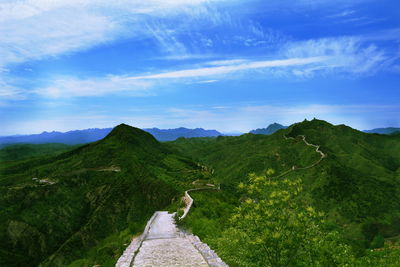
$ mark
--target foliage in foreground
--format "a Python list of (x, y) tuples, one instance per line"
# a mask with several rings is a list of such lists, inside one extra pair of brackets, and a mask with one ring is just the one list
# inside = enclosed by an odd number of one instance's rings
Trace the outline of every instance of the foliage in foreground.
[(301, 180), (271, 180), (264, 176), (257, 176), (251, 173), (249, 184), (240, 183), (239, 187), (245, 194), (243, 201), (230, 220), (230, 227), (222, 233), (222, 237), (216, 240), (216, 244), (219, 253), (231, 266), (338, 266), (342, 266), (352, 260), (351, 248), (342, 242), (338, 233), (324, 229), (324, 214), (317, 211), (313, 208), (297, 198), (302, 191)]

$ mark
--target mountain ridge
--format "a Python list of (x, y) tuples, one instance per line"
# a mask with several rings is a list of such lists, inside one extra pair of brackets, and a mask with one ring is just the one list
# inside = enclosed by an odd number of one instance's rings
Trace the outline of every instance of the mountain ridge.
[(281, 129), (285, 129), (289, 126), (284, 126), (280, 124), (275, 122), (275, 123), (270, 124), (267, 128), (258, 128), (254, 130), (252, 130), (248, 133), (254, 134), (257, 134), (270, 135)]
[(376, 128), (369, 130), (363, 130), (363, 132), (368, 133), (385, 134), (393, 134), (397, 132), (400, 132), (400, 128), (394, 127), (386, 127), (382, 128)]
[[(82, 144), (97, 141), (107, 136), (111, 132), (113, 128), (90, 128), (88, 129), (63, 132), (54, 131), (50, 132), (45, 131), (39, 134), (23, 135), (0, 136), (0, 147), (11, 144), (24, 143), (34, 144), (55, 143), (61, 143), (71, 145)], [(215, 130), (206, 130), (202, 128), (189, 129), (189, 128), (180, 127), (178, 128), (169, 129), (149, 128), (141, 129), (150, 133), (159, 141), (173, 141), (180, 137), (184, 137), (188, 138), (195, 137), (215, 137), (223, 134)]]

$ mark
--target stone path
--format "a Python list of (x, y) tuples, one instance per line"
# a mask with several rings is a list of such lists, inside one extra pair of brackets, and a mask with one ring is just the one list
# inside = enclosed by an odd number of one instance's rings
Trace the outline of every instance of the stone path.
[(191, 241), (180, 234), (176, 226), (173, 218), (174, 214), (170, 214), (165, 211), (159, 211), (151, 224), (147, 234), (142, 243), (138, 253), (137, 254), (134, 259), (133, 266), (141, 267), (154, 266), (209, 266), (203, 256), (191, 242)]

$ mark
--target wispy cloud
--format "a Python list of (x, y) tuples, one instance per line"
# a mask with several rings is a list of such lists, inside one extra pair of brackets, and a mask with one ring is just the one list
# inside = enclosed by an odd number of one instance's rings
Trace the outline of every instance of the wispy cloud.
[(204, 80), (196, 82), (199, 84), (203, 84), (210, 83), (218, 82), (218, 80)]
[(0, 100), (20, 100), (26, 98), (26, 90), (23, 89), (12, 85), (14, 83), (14, 79), (8, 77), (8, 75), (0, 75)]
[[(338, 73), (354, 75), (367, 75), (375, 72), (384, 67), (389, 59), (384, 53), (372, 45), (363, 47), (358, 39), (348, 38), (341, 38), (337, 39), (329, 39), (311, 40), (303, 42), (288, 43), (281, 52), (286, 59), (257, 61), (246, 59), (235, 59), (204, 62), (201, 67), (167, 71), (142, 75), (126, 75), (99, 77), (95, 77), (88, 79), (80, 79), (72, 77), (64, 77), (50, 80), (47, 86), (36, 89), (35, 93), (48, 98), (63, 98), (93, 96), (101, 96), (112, 94), (124, 93), (133, 96), (153, 96), (155, 88), (166, 85), (162, 80), (169, 80), (173, 83), (197, 83), (201, 84), (212, 83), (225, 79), (234, 79), (239, 76), (233, 73), (247, 73), (252, 71), (254, 75), (259, 75), (255, 71), (264, 71), (263, 78), (267, 72), (270, 77), (279, 76), (309, 78), (317, 74)], [(9, 89), (10, 95), (13, 90)]]
[[(179, 41), (174, 39), (174, 35), (169, 33), (162, 23), (157, 23), (158, 19), (188, 13), (193, 13), (197, 8), (201, 10), (201, 6), (205, 5), (211, 2), (220, 2), (216, 0), (182, 0), (166, 1), (158, 0), (138, 1), (118, 0), (114, 1), (92, 0), (47, 1), (43, 0), (29, 0), (25, 1), (1, 1), (0, 6), (0, 48), (1, 53), (0, 66), (4, 66), (8, 64), (40, 59), (81, 50), (112, 41), (122, 37), (137, 37), (152, 36), (167, 48), (172, 45), (179, 47)], [(152, 26), (144, 27), (147, 22)]]
[[(158, 81), (165, 79), (172, 79), (176, 82), (186, 79), (192, 79), (191, 81), (195, 83), (213, 83), (219, 81), (215, 79), (200, 80), (205, 78), (226, 76), (234, 72), (250, 71), (255, 69), (276, 68), (280, 68), (306, 65), (326, 60), (326, 58), (320, 57), (312, 58), (296, 58), (280, 60), (264, 61), (255, 61), (235, 60), (207, 63), (204, 65), (216, 65), (218, 66), (188, 69), (136, 76), (119, 76), (93, 77), (89, 79), (80, 79), (72, 77), (63, 77), (54, 79), (48, 82), (48, 85), (34, 90), (35, 93), (48, 98), (64, 98), (94, 96), (102, 96), (112, 94), (124, 93), (133, 96), (150, 96), (154, 93), (153, 89), (159, 85)], [(228, 65), (220, 65), (225, 62)]]
[(72, 77), (65, 77), (56, 79), (50, 82), (48, 86), (36, 89), (35, 93), (47, 98), (68, 98), (75, 97), (98, 96), (102, 96), (110, 94), (117, 94), (123, 92), (130, 96), (147, 96), (153, 94), (149, 90), (152, 86), (151, 82), (147, 81), (129, 80), (116, 76), (109, 76), (109, 77), (85, 79), (79, 79)]
[(329, 58), (317, 66), (313, 66), (310, 68), (301, 70), (299, 73), (315, 74), (317, 71), (330, 72), (355, 75), (367, 75), (375, 73), (381, 70), (391, 58), (384, 50), (371, 43), (366, 43), (359, 37), (336, 37), (330, 38), (315, 39), (298, 42), (291, 42), (285, 45), (282, 50), (283, 54), (289, 57), (325, 57)]
[[(160, 79), (173, 79), (184, 78), (205, 77), (222, 75), (234, 72), (266, 68), (286, 67), (291, 66), (297, 66), (310, 64), (320, 62), (326, 61), (328, 59), (325, 57), (306, 57), (304, 58), (294, 58), (278, 60), (256, 61), (251, 61), (243, 63), (240, 61), (232, 61), (227, 65), (212, 67), (208, 67), (189, 69), (174, 71), (138, 76), (127, 77), (124, 79), (131, 80), (137, 80)], [(237, 62), (235, 64), (231, 62)]]
[[(251, 72), (256, 77), (262, 73), (263, 77), (279, 76), (309, 78), (319, 74), (341, 74), (353, 76), (371, 75), (385, 68), (399, 57), (373, 43), (385, 40), (398, 40), (399, 28), (374, 35), (320, 38), (296, 41), (277, 30), (268, 28), (245, 17), (237, 17), (213, 6), (228, 0), (156, 0), (140, 1), (118, 0), (114, 1), (94, 0), (47, 1), (43, 0), (11, 1), (1, 1), (0, 6), (0, 74), (10, 64), (58, 56), (114, 41), (120, 38), (152, 39), (163, 52), (165, 61), (175, 59), (192, 61), (183, 68), (153, 68), (152, 72), (132, 75), (127, 71), (126, 75), (97, 77), (82, 79), (74, 77), (48, 77), (47, 85), (34, 89), (33, 93), (52, 98), (91, 96), (100, 96), (124, 92), (136, 96), (151, 95), (158, 80), (173, 82), (209, 83), (229, 78), (235, 78), (237, 74)], [(28, 93), (5, 79), (1, 83), (0, 95), (4, 98), (16, 98)], [(350, 3), (344, 10), (333, 13), (332, 17), (353, 19), (353, 15), (358, 14)], [(317, 6), (328, 5), (324, 0), (302, 0), (296, 2), (293, 6)], [(240, 43), (239, 54), (229, 54), (229, 48)], [(216, 55), (222, 50), (227, 53), (214, 60), (206, 58), (212, 54)], [(289, 1), (285, 0), (276, 4), (266, 3), (266, 9), (270, 6), (288, 5)], [(210, 35), (209, 28), (218, 29)], [(257, 54), (257, 60), (249, 57)], [(140, 69), (134, 73), (140, 73)]]
[(329, 15), (328, 18), (340, 18), (347, 17), (356, 13), (356, 11), (354, 10), (345, 10), (343, 11), (338, 13), (332, 14), (334, 15)]

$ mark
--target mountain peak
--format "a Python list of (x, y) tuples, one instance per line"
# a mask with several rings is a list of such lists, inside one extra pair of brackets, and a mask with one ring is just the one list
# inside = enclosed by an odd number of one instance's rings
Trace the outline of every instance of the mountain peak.
[(125, 143), (140, 144), (144, 144), (148, 143), (157, 144), (158, 142), (152, 135), (147, 132), (135, 127), (134, 127), (123, 123), (113, 128), (113, 130), (107, 135), (105, 139), (109, 140), (110, 139), (117, 139), (122, 142)]
[(259, 128), (255, 130), (250, 131), (250, 133), (255, 134), (261, 134), (268, 135), (272, 134), (281, 129), (284, 129), (288, 127), (280, 124), (275, 122), (275, 123), (270, 124), (267, 128)]

